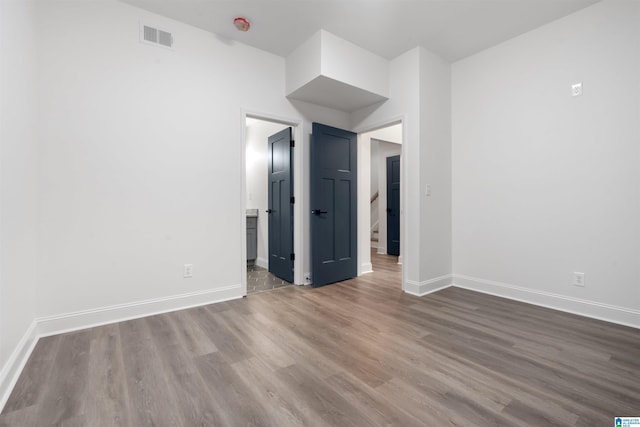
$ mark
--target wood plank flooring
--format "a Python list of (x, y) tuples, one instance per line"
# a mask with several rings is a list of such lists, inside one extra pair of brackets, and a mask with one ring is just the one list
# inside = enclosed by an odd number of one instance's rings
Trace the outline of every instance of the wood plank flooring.
[(400, 292), (400, 271), (393, 257), (373, 255), (375, 273), (318, 289), (293, 286), (252, 295), (244, 299), (181, 311), (40, 339), (0, 417), (0, 426), (496, 426), (612, 426), (614, 416), (640, 416), (640, 331), (451, 287), (420, 299)]

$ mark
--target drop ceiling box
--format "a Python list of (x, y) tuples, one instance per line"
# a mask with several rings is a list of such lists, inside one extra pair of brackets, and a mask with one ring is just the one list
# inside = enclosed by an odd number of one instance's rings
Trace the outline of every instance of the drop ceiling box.
[(387, 60), (325, 31), (320, 30), (291, 53), (286, 60), (286, 93), (288, 98), (300, 100), (348, 112), (354, 111), (388, 99), (388, 72), (389, 64)]
[(288, 94), (288, 98), (307, 102), (347, 112), (355, 111), (360, 109), (388, 99), (388, 98), (344, 83), (324, 76), (319, 76), (301, 87), (292, 93)]

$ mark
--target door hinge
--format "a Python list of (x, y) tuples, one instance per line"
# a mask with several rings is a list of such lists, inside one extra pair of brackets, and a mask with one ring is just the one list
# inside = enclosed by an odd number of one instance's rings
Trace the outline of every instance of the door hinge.
[(291, 261), (295, 261), (295, 254), (293, 253), (290, 254), (290, 259)]
[(294, 148), (295, 146), (295, 142), (296, 141), (292, 140), (290, 142), (290, 147)]
[(295, 197), (290, 197), (290, 203), (293, 204), (295, 203)]

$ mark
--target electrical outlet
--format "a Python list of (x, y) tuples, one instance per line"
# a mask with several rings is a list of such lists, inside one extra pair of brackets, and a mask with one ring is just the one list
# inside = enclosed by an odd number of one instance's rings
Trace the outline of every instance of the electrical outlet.
[(425, 196), (431, 196), (431, 186), (430, 184), (426, 184), (425, 189)]
[(189, 278), (193, 277), (193, 264), (184, 264), (183, 275), (184, 278)]
[(585, 285), (585, 273), (581, 272), (574, 272), (573, 275), (573, 285), (575, 286), (584, 287)]
[(581, 96), (582, 94), (582, 83), (575, 83), (577, 84), (573, 84), (571, 88), (572, 88), (572, 96)]

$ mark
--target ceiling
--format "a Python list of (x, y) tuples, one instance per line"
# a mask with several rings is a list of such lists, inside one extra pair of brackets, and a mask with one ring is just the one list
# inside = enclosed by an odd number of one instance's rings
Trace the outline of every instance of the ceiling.
[[(235, 40), (285, 57), (318, 30), (323, 29), (387, 59), (392, 59), (417, 46), (422, 46), (450, 61), (461, 59), (595, 3), (600, 0), (120, 0), (125, 2), (214, 33), (227, 39)], [(236, 30), (233, 24), (233, 17), (244, 16), (251, 22), (251, 30), (245, 33)]]

